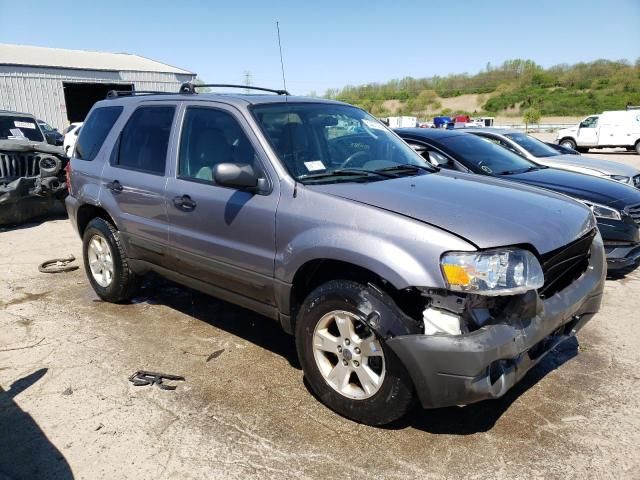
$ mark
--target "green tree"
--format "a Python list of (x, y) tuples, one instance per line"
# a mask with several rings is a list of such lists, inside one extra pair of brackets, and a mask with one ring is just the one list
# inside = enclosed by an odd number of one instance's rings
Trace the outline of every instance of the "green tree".
[[(207, 87), (202, 87), (198, 89), (198, 92), (202, 93), (206, 93), (211, 92), (211, 88)], [(198, 77), (197, 76), (193, 83), (196, 85), (200, 85), (208, 83), (202, 80)]]
[(538, 124), (540, 120), (541, 116), (541, 112), (535, 108), (531, 107), (526, 109), (523, 113), (523, 120), (525, 124), (525, 130), (528, 131), (528, 124)]

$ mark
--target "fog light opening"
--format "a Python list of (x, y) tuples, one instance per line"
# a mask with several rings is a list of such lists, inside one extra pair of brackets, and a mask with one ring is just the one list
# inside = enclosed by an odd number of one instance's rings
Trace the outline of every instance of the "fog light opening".
[(489, 376), (490, 384), (493, 385), (505, 375), (506, 367), (506, 362), (503, 360), (499, 360), (492, 363), (489, 368)]

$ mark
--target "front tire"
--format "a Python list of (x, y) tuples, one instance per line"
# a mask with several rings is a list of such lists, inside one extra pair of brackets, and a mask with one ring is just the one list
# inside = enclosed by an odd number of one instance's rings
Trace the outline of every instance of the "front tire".
[(570, 148), (577, 151), (577, 145), (575, 141), (573, 139), (569, 138), (565, 138), (560, 141), (560, 145), (567, 148)]
[(402, 314), (391, 298), (384, 293), (373, 292), (371, 287), (351, 281), (333, 280), (322, 285), (309, 294), (299, 311), (296, 324), (296, 343), (299, 359), (310, 388), (325, 405), (340, 414), (355, 421), (374, 426), (387, 424), (404, 416), (414, 404), (414, 391), (412, 383), (402, 363), (378, 336), (366, 326), (362, 319), (366, 318), (371, 304), (383, 302), (385, 309)]
[(98, 296), (103, 300), (114, 303), (124, 302), (132, 298), (138, 285), (138, 277), (130, 269), (126, 253), (122, 244), (118, 230), (109, 222), (101, 218), (94, 218), (88, 224), (83, 235), (83, 255), (85, 270), (92, 287)]
[(640, 141), (639, 141), (637, 142), (636, 142), (635, 146), (635, 150), (636, 154), (640, 155)]

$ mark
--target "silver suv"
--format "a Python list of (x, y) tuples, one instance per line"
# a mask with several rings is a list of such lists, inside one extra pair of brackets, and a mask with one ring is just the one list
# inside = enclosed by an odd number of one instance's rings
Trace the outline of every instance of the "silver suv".
[(550, 350), (577, 332), (599, 309), (606, 269), (602, 241), (589, 208), (562, 195), (522, 185), (431, 167), (393, 132), (362, 110), (339, 102), (291, 96), (282, 90), (260, 95), (198, 94), (193, 85), (185, 85), (179, 94), (113, 94), (93, 107), (81, 132), (71, 161), (68, 212), (83, 241), (84, 262), (89, 281), (102, 300), (124, 302), (133, 296), (140, 277), (150, 271), (250, 309), (279, 322), (287, 333), (294, 334), (299, 358), (310, 387), (323, 403), (346, 417), (374, 426), (400, 418), (418, 398), (425, 409), (464, 404), (501, 396)]

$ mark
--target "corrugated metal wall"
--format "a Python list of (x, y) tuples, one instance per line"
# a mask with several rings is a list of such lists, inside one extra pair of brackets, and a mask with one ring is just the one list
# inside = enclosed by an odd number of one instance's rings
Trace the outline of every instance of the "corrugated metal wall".
[(0, 65), (0, 109), (31, 113), (61, 130), (68, 125), (63, 86), (63, 82), (96, 83), (111, 83), (134, 84), (136, 90), (147, 90), (177, 92), (180, 85), (185, 82), (194, 80), (195, 75), (154, 72), (124, 71), (119, 72), (28, 67)]

